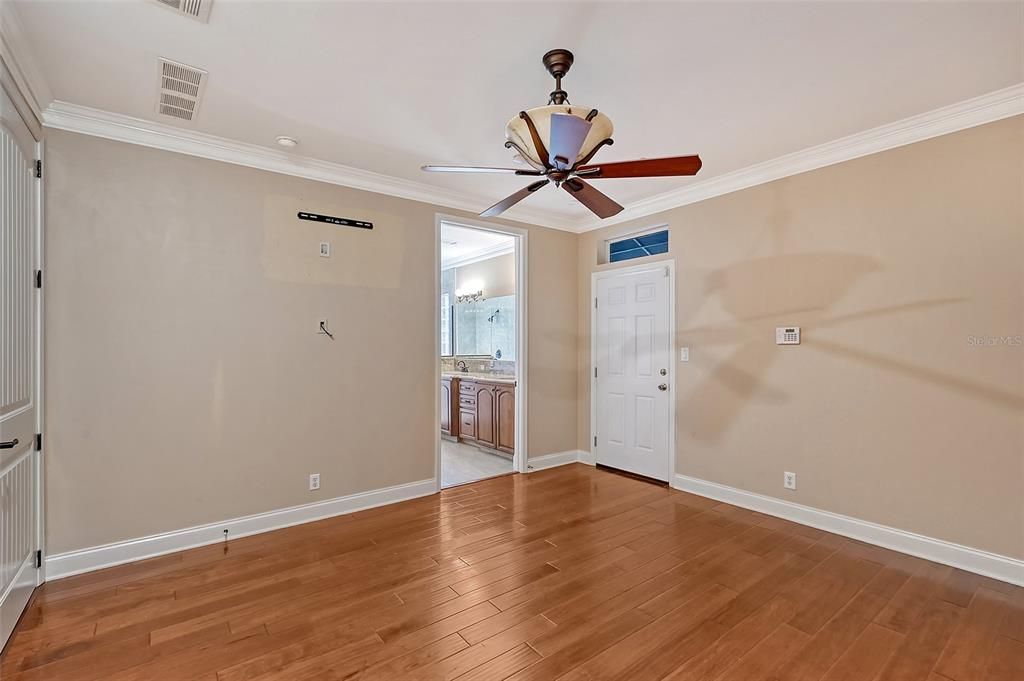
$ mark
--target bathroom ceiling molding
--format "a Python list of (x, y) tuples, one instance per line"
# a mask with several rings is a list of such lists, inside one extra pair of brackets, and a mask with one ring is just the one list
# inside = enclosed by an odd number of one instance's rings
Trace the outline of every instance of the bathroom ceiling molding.
[[(506, 214), (509, 219), (579, 233), (643, 217), (809, 171), (1024, 113), (1024, 82), (1003, 89), (713, 177), (695, 181), (682, 188), (630, 203), (619, 215), (605, 220), (568, 218), (517, 206)], [(488, 199), (427, 184), (306, 157), (124, 115), (59, 101), (52, 101), (43, 112), (44, 126), (280, 173), (476, 213), (491, 203)]]
[(16, 10), (10, 2), (4, 0), (0, 2), (0, 54), (22, 96), (24, 97), (36, 118), (39, 125), (43, 123), (43, 112), (53, 100), (52, 94), (33, 55), (29, 41)]
[(442, 269), (449, 269), (479, 262), (501, 256), (514, 253), (515, 247), (515, 243), (513, 239), (509, 239), (507, 242), (495, 244), (463, 255), (448, 259), (442, 258)]
[(585, 232), (643, 217), (813, 170), (992, 122), (1024, 113), (1024, 82), (1006, 88), (828, 142), (730, 172), (689, 183), (684, 187), (631, 203), (619, 214), (609, 219), (587, 218), (575, 231)]
[[(492, 200), (427, 184), (364, 170), (345, 165), (290, 153), (138, 118), (56, 100), (43, 111), (44, 127), (57, 129), (274, 172), (381, 194), (477, 213), (491, 204)], [(567, 231), (575, 231), (575, 225), (542, 212), (517, 207), (504, 215), (509, 219)]]

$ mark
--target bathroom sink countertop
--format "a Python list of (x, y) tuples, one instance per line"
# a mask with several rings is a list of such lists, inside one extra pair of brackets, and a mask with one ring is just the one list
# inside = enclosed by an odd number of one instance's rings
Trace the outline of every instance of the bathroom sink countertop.
[(482, 372), (442, 371), (442, 376), (450, 378), (473, 379), (514, 385), (516, 380), (514, 375), (502, 374), (493, 374)]

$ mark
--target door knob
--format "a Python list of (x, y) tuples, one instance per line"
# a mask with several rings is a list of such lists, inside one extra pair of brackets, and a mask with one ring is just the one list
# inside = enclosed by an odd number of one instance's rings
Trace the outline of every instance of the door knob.
[(661, 391), (667, 391), (668, 389), (668, 385), (664, 383), (658, 385), (658, 389)]
[(0, 442), (0, 449), (11, 449), (15, 447), (15, 446), (19, 444), (19, 440), (20, 439), (16, 438), (10, 441)]

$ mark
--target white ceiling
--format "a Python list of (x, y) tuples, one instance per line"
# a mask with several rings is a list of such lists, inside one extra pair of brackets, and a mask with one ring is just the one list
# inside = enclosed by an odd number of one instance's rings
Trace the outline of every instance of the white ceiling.
[[(1024, 3), (770, 2), (641, 3), (637, 2), (336, 2), (215, 0), (208, 25), (174, 14), (148, 0), (19, 1), (15, 4), (41, 70), (56, 99), (164, 123), (175, 123), (154, 113), (156, 57), (162, 56), (209, 70), (208, 88), (196, 121), (182, 127), (271, 148), (278, 134), (300, 139), (299, 154), (481, 196), (481, 209), (525, 184), (522, 177), (423, 174), (418, 167), (425, 162), (509, 165), (510, 154), (503, 146), (503, 125), (521, 109), (545, 104), (553, 83), (539, 62), (542, 53), (557, 46), (573, 50), (577, 62), (563, 83), (573, 103), (599, 108), (615, 121), (615, 146), (600, 151), (598, 161), (701, 153), (705, 179), (1024, 81)], [(693, 179), (601, 180), (600, 188), (625, 205), (686, 185)], [(529, 198), (532, 207), (569, 220), (589, 214), (566, 194), (549, 188)]]
[(466, 263), (477, 258), (481, 259), (485, 256), (492, 257), (514, 251), (514, 237), (489, 231), (468, 228), (445, 223), (441, 224), (441, 263), (442, 269), (446, 269), (457, 264)]

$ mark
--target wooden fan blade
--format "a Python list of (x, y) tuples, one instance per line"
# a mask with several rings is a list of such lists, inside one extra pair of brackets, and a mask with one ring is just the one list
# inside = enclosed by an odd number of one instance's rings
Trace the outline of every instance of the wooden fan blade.
[(526, 187), (503, 199), (479, 214), (484, 217), (491, 217), (499, 215), (534, 192), (548, 184), (549, 180), (545, 179), (531, 184)]
[(556, 169), (565, 170), (574, 165), (584, 142), (592, 126), (589, 121), (571, 114), (552, 114), (550, 118), (550, 144), (549, 161)]
[(621, 212), (624, 208), (609, 197), (587, 183), (577, 178), (572, 178), (561, 184), (563, 188), (595, 214), (602, 218), (608, 218)]
[(625, 178), (675, 176), (693, 176), (700, 170), (702, 163), (698, 155), (654, 159), (647, 159), (580, 166), (575, 170), (579, 173), (586, 175), (587, 179), (608, 178)]
[(431, 172), (468, 173), (495, 173), (504, 174), (527, 175), (533, 176), (542, 175), (543, 173), (533, 170), (509, 168), (444, 165), (423, 165), (420, 170)]

